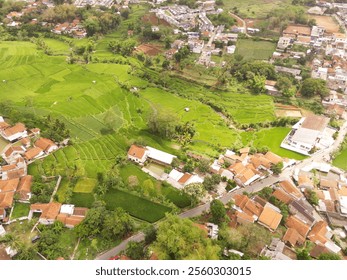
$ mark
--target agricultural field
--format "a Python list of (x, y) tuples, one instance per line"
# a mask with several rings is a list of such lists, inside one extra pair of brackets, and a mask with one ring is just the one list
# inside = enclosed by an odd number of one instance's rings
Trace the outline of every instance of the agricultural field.
[(281, 148), (280, 145), (282, 141), (286, 136), (290, 132), (291, 128), (283, 127), (274, 127), (276, 128), (263, 129), (259, 131), (255, 132), (252, 131), (248, 132), (242, 132), (242, 140), (245, 146), (248, 144), (256, 148), (260, 148), (265, 146), (269, 148), (273, 152), (283, 157), (299, 160), (306, 158), (306, 157), (297, 153)]
[(224, 3), (224, 8), (228, 10), (232, 10), (235, 6), (238, 10), (238, 12), (241, 17), (250, 18), (265, 18), (268, 13), (275, 8), (284, 7), (292, 2), (291, 0), (237, 0), (233, 1), (223, 1)]
[(338, 155), (333, 161), (333, 165), (342, 169), (347, 170), (347, 149), (345, 149), (341, 151)]
[(276, 44), (271, 42), (265, 41), (255, 41), (247, 39), (239, 39), (236, 45), (236, 49), (235, 53), (241, 55), (247, 60), (248, 59), (263, 60), (268, 60), (272, 55), (276, 48)]

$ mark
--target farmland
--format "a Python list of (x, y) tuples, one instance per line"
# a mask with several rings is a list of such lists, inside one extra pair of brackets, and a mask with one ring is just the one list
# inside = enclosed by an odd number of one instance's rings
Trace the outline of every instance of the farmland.
[(224, 7), (228, 9), (232, 9), (235, 7), (238, 9), (239, 13), (242, 17), (253, 18), (264, 18), (270, 11), (274, 9), (274, 8), (283, 7), (290, 4), (292, 0), (238, 0), (236, 1), (224, 1)]
[(265, 41), (254, 41), (247, 39), (241, 39), (237, 41), (236, 48), (236, 54), (242, 55), (245, 59), (267, 60), (271, 57), (276, 48), (276, 46), (274, 43)]
[[(44, 39), (54, 55), (48, 57), (33, 44), (28, 42), (0, 42), (1, 65), (0, 79), (5, 81), (0, 86), (2, 100), (8, 96), (20, 108), (25, 111), (43, 115), (49, 114), (64, 121), (70, 131), (72, 144), (29, 166), (29, 174), (36, 175), (44, 174), (49, 176), (62, 175), (63, 179), (57, 194), (58, 201), (64, 202), (69, 189), (73, 190), (71, 202), (78, 206), (91, 207), (95, 200), (95, 190), (98, 172), (106, 174), (114, 167), (115, 158), (119, 156), (124, 157), (129, 146), (135, 141), (139, 140), (162, 150), (176, 154), (181, 152), (174, 149), (172, 141), (161, 139), (147, 131), (147, 118), (154, 111), (163, 110), (177, 115), (180, 121), (194, 123), (196, 131), (192, 144), (187, 148), (194, 152), (211, 156), (216, 156), (220, 147), (229, 147), (236, 143), (243, 144), (240, 132), (229, 127), (225, 120), (210, 106), (198, 99), (206, 98), (223, 107), (236, 123), (243, 124), (274, 120), (274, 106), (272, 98), (268, 96), (253, 96), (241, 85), (232, 86), (229, 91), (216, 93), (177, 78), (172, 78), (172, 88), (177, 94), (153, 86), (147, 81), (132, 74), (132, 66), (121, 64), (94, 63), (86, 65), (67, 64), (64, 56), (69, 49), (69, 44), (51, 39)], [(109, 209), (117, 206), (122, 207), (134, 217), (152, 222), (163, 217), (165, 212), (171, 211), (170, 205), (182, 208), (190, 205), (190, 199), (173, 188), (159, 184), (134, 165), (127, 164), (119, 170), (124, 182), (128, 182), (130, 176), (136, 176), (141, 186), (145, 180), (150, 180), (163, 198), (160, 203), (136, 195), (125, 190), (108, 190), (105, 200)], [(121, 86), (125, 84), (139, 89), (138, 96)], [(113, 115), (111, 132), (106, 118), (109, 114)], [(76, 183), (70, 182), (71, 177), (79, 178)], [(98, 42), (96, 53), (102, 53)], [(138, 64), (134, 58), (128, 58)], [(106, 55), (117, 57), (110, 53)], [(189, 112), (184, 111), (188, 106)]]

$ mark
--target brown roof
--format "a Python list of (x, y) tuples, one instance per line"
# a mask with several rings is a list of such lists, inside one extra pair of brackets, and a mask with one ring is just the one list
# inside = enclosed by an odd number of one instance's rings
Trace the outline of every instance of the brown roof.
[(313, 249), (310, 252), (310, 256), (317, 259), (322, 253), (328, 253), (330, 252), (329, 249), (328, 250), (325, 246), (319, 245), (315, 245)]
[(252, 156), (251, 155), (250, 161), (253, 165), (256, 168), (260, 168), (258, 167), (262, 166), (269, 169), (271, 166), (271, 161), (268, 159), (262, 154), (256, 154)]
[(52, 147), (52, 146), (56, 146), (56, 145), (52, 140), (45, 138), (40, 138), (35, 142), (35, 146), (38, 147), (43, 150), (46, 151)]
[(239, 150), (240, 154), (242, 154), (247, 153), (247, 155), (250, 151), (250, 148), (248, 147), (244, 147), (246, 148), (243, 148)]
[(8, 128), (4, 130), (4, 132), (5, 136), (9, 137), (17, 133), (24, 132), (26, 129), (25, 125), (21, 123), (17, 123), (16, 125)]
[(272, 86), (274, 86), (278, 83), (276, 81), (268, 80), (266, 80), (265, 83), (265, 85)]
[(263, 211), (259, 217), (259, 223), (260, 223), (272, 230), (276, 230), (280, 223), (282, 218), (282, 215), (274, 210), (270, 207), (265, 207)]
[(281, 189), (276, 189), (273, 193), (272, 195), (276, 198), (282, 202), (286, 204), (290, 204), (293, 200), (293, 198), (291, 196)]
[(337, 181), (333, 180), (331, 180), (321, 179), (320, 182), (320, 187), (322, 188), (326, 188), (331, 189), (329, 188), (336, 189), (337, 189), (338, 185)]
[(326, 127), (329, 122), (329, 118), (323, 116), (309, 115), (311, 116), (307, 116), (301, 126), (303, 128), (314, 130), (322, 132)]
[(285, 180), (278, 183), (281, 188), (289, 194), (299, 199), (303, 197), (303, 195), (297, 187), (289, 181), (287, 180)]
[(33, 211), (40, 212), (42, 213), (40, 217), (41, 218), (45, 219), (49, 219), (54, 220), (58, 216), (61, 206), (61, 204), (56, 202), (50, 202), (52, 203), (42, 204), (32, 204), (30, 208)]
[(265, 155), (265, 159), (266, 157), (272, 164), (276, 164), (282, 162), (283, 162), (283, 158), (271, 152), (267, 152)]
[(43, 150), (42, 149), (38, 147), (36, 147), (29, 149), (24, 155), (24, 157), (28, 160), (30, 160), (34, 158), (40, 154)]
[(2, 172), (4, 172), (15, 169), (18, 167), (14, 164), (10, 164), (12, 165), (6, 165), (1, 167)]
[(283, 32), (285, 34), (291, 34), (296, 35), (300, 34), (310, 36), (311, 32), (311, 28), (308, 26), (293, 25), (289, 25)]
[(26, 137), (27, 138), (23, 138), (20, 140), (21, 144), (26, 146), (26, 145), (30, 144), (30, 139)]
[(342, 187), (340, 188), (342, 189), (338, 190), (338, 194), (342, 196), (347, 196), (347, 187)]
[(318, 243), (325, 244), (327, 241), (328, 240), (326, 236), (325, 236), (328, 231), (327, 226), (328, 226), (326, 222), (324, 221), (318, 221), (312, 228), (312, 229), (308, 235), (308, 238), (313, 242), (317, 244)]
[(81, 223), (85, 217), (80, 216), (76, 216), (73, 215), (69, 216), (68, 216), (65, 221), (65, 225), (70, 226), (75, 226)]
[(243, 212), (238, 212), (237, 210), (236, 214), (238, 223), (239, 222), (240, 224), (240, 219), (242, 224), (242, 221), (253, 223), (254, 222), (254, 218), (250, 215), (247, 214)]
[(335, 115), (341, 116), (343, 115), (345, 111), (344, 107), (341, 106), (337, 104), (332, 105), (328, 106), (327, 111), (332, 114), (337, 114)]
[(313, 187), (314, 185), (312, 181), (307, 175), (303, 174), (304, 175), (299, 175), (298, 178), (298, 184), (299, 186), (304, 185), (312, 186)]
[(235, 205), (242, 209), (247, 202), (248, 202), (249, 198), (245, 195), (236, 194), (234, 197)]
[(5, 129), (9, 127), (10, 125), (8, 123), (4, 122), (0, 122), (0, 129)]
[(186, 173), (177, 181), (181, 184), (185, 184), (193, 175), (188, 173)]
[(262, 212), (264, 208), (259, 204), (252, 200), (248, 200), (244, 206), (242, 210), (247, 214), (252, 216), (255, 215), (258, 217), (259, 217)]
[(0, 208), (8, 208), (12, 207), (15, 192), (1, 192), (0, 195)]
[(11, 170), (7, 172), (7, 177), (9, 180), (12, 179), (17, 179), (25, 175), (25, 171), (24, 168), (20, 168), (20, 169)]
[(128, 155), (135, 157), (139, 159), (142, 159), (145, 154), (146, 150), (145, 148), (135, 145), (131, 145), (131, 146), (128, 152)]
[(306, 224), (300, 220), (298, 219), (294, 216), (291, 216), (286, 220), (286, 224), (287, 228), (292, 228), (296, 230), (303, 238), (307, 238), (306, 237), (310, 229), (310, 226)]
[(307, 36), (300, 36), (300, 34), (297, 38), (297, 41), (300, 42), (305, 43), (309, 43), (311, 42), (311, 38)]
[(33, 176), (29, 175), (22, 177), (19, 184), (17, 191), (20, 195), (20, 198), (24, 200), (30, 199), (29, 198), (29, 196), (28, 196), (31, 191), (31, 187), (33, 178)]
[(14, 153), (24, 153), (24, 151), (21, 147), (17, 146), (17, 147), (10, 146), (5, 152), (5, 157), (9, 157)]
[(289, 243), (293, 246), (296, 246), (296, 244), (303, 244), (305, 240), (305, 238), (300, 235), (294, 228), (288, 228), (282, 240)]
[(78, 216), (86, 216), (88, 209), (89, 208), (78, 207), (74, 207), (74, 210), (73, 215)]
[(0, 180), (0, 192), (12, 192), (16, 191), (17, 187), (19, 183), (19, 179), (12, 179), (8, 180)]

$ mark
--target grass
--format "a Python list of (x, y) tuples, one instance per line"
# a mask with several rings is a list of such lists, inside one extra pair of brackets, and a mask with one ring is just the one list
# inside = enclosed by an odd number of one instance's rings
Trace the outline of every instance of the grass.
[(92, 208), (94, 202), (94, 198), (93, 194), (89, 193), (73, 193), (71, 200), (71, 203), (78, 207), (83, 207)]
[(254, 146), (256, 148), (260, 148), (266, 146), (273, 152), (283, 157), (292, 158), (297, 160), (301, 160), (307, 157), (297, 153), (281, 148), (280, 145), (286, 135), (290, 132), (291, 128), (283, 127), (277, 127), (275, 128), (265, 129), (255, 132), (242, 132), (242, 139), (245, 146), (248, 145)]
[(120, 190), (112, 189), (106, 194), (104, 198), (106, 203), (106, 207), (110, 210), (114, 210), (118, 207), (120, 207), (127, 211), (130, 215), (145, 221), (153, 223), (161, 219), (166, 215), (164, 214), (171, 211), (170, 208), (150, 201), (146, 199), (128, 193)]
[(74, 188), (74, 192), (81, 193), (91, 193), (96, 185), (97, 184), (97, 180), (92, 178), (84, 178), (79, 180)]
[(191, 201), (189, 196), (188, 196), (182, 192), (170, 186), (163, 186), (162, 191), (162, 192), (166, 197), (168, 199), (180, 208), (184, 208), (189, 206), (191, 205)]
[(27, 217), (29, 213), (30, 208), (30, 204), (26, 203), (22, 203), (16, 202), (14, 206), (14, 208), (11, 217), (12, 220), (15, 219), (23, 217)]
[(248, 39), (240, 39), (237, 41), (235, 54), (238, 54), (243, 56), (246, 60), (250, 59), (263, 60), (268, 60), (272, 55), (276, 48), (276, 44), (271, 42), (265, 41), (255, 41)]
[(224, 7), (227, 11), (235, 7), (237, 7), (239, 11), (239, 13), (241, 17), (250, 18), (264, 18), (269, 12), (275, 8), (283, 7), (290, 4), (292, 0), (248, 0), (230, 1), (226, 0), (228, 1), (223, 1), (224, 3)]
[(345, 149), (341, 151), (333, 161), (333, 165), (342, 169), (347, 170), (347, 149)]

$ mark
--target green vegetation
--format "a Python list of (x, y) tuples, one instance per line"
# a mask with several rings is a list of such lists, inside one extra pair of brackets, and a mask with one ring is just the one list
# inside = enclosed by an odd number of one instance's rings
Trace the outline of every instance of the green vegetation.
[(124, 209), (131, 215), (137, 218), (150, 222), (154, 222), (164, 217), (166, 213), (172, 210), (168, 207), (155, 203), (141, 197), (130, 194), (123, 191), (113, 189), (108, 192), (104, 198), (106, 205), (107, 209), (113, 210), (119, 207)]
[(14, 206), (13, 211), (11, 217), (12, 220), (23, 217), (27, 217), (29, 213), (30, 208), (30, 204), (26, 203), (22, 203), (16, 202)]
[(80, 179), (77, 183), (74, 189), (74, 192), (81, 193), (91, 193), (96, 185), (97, 181), (95, 179), (87, 178), (83, 178), (85, 179)]
[(258, 41), (247, 39), (239, 39), (237, 42), (236, 46), (236, 50), (235, 54), (240, 55), (242, 55), (246, 60), (248, 59), (265, 60), (269, 59), (272, 55), (276, 48), (276, 46), (274, 43), (266, 41)]
[(332, 164), (342, 169), (347, 170), (347, 149), (343, 149), (334, 159)]

